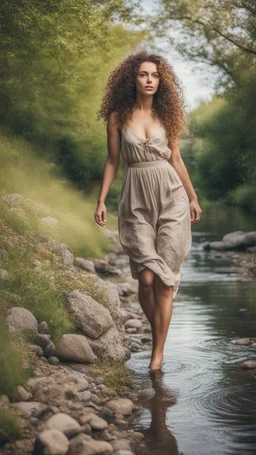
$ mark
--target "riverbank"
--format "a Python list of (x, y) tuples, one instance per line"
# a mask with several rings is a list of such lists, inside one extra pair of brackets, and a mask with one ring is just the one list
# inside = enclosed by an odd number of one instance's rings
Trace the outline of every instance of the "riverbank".
[[(133, 280), (130, 274), (128, 258), (123, 252), (118, 240), (118, 231), (104, 228), (104, 233), (112, 244), (112, 251), (102, 259), (74, 257), (69, 247), (39, 234), (17, 235), (4, 224), (1, 230), (1, 245), (2, 313), (6, 318), (10, 337), (27, 327), (35, 331), (27, 343), (25, 360), (33, 370), (30, 377), (17, 383), (14, 394), (8, 398), (7, 394), (3, 393), (0, 400), (2, 441), (1, 454), (33, 455), (58, 453), (69, 454), (102, 453), (120, 455), (143, 455), (148, 453), (143, 433), (133, 430), (135, 421), (139, 418), (143, 410), (143, 402), (151, 400), (155, 393), (154, 387), (136, 381), (132, 370), (125, 366), (132, 354), (151, 350), (152, 344), (150, 326), (137, 300), (138, 281)], [(255, 258), (254, 253), (216, 252), (216, 258), (228, 254), (236, 269), (246, 278), (246, 274), (251, 272), (251, 260)], [(254, 350), (255, 340), (246, 338), (236, 343)], [(75, 326), (69, 326), (65, 314), (67, 309)], [(242, 368), (255, 368), (255, 364), (247, 363)], [(7, 350), (6, 363), (10, 361), (12, 353)], [(18, 215), (22, 217), (22, 208), (19, 207)], [(14, 368), (10, 375), (17, 374)], [(11, 378), (7, 374), (6, 383)], [(30, 305), (29, 309), (23, 305)]]
[[(121, 277), (119, 285), (110, 281), (110, 277), (120, 278), (119, 265), (113, 265), (113, 255), (118, 259), (121, 255), (113, 253), (104, 259), (94, 259), (73, 257), (72, 249), (66, 245), (39, 233), (27, 231), (21, 234), (15, 233), (15, 226), (19, 227), (18, 218), (25, 220), (28, 201), (24, 201), (21, 195), (15, 194), (4, 198), (6, 222), (1, 221), (0, 257), (1, 269), (1, 319), (2, 335), (1, 366), (0, 427), (1, 455), (73, 454), (100, 453), (126, 455), (143, 454), (145, 450), (143, 434), (129, 429), (129, 425), (143, 409), (137, 402), (145, 391), (134, 381), (132, 371), (124, 364), (133, 351), (150, 345), (149, 327), (138, 308), (133, 311), (123, 307), (136, 295), (136, 284), (126, 282)], [(155, 392), (151, 389), (145, 392), (150, 396)], [(142, 332), (139, 337), (135, 333), (139, 328)], [(46, 208), (38, 205), (37, 212)], [(54, 225), (51, 218), (49, 229)]]

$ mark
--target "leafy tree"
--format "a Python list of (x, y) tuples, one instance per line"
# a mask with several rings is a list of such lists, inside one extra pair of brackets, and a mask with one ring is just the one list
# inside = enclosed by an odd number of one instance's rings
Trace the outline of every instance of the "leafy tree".
[(15, 0), (11, 2), (3, 0), (0, 6), (0, 74), (0, 122), (11, 132), (24, 137), (38, 146), (38, 153), (43, 154), (53, 161), (61, 162), (67, 176), (76, 182), (99, 178), (102, 172), (103, 158), (106, 154), (103, 124), (96, 124), (96, 112), (104, 83), (110, 70), (127, 53), (132, 49), (146, 36), (146, 32), (137, 31), (132, 34), (126, 25), (139, 25), (142, 20), (138, 13), (139, 9), (138, 2), (130, 1), (129, 5), (123, 0), (45, 0)]
[(197, 0), (192, 2), (188, 0), (161, 0), (161, 9), (151, 21), (155, 36), (165, 36), (165, 39), (169, 39), (171, 45), (185, 57), (197, 63), (202, 62), (221, 70), (218, 82), (218, 87), (239, 85), (240, 76), (245, 69), (256, 65), (256, 7), (255, 0)]

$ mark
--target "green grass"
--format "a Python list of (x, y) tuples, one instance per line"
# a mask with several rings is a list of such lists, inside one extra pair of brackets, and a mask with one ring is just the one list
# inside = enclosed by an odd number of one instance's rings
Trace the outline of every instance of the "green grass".
[[(79, 191), (62, 173), (60, 168), (54, 163), (48, 162), (38, 157), (34, 148), (27, 141), (6, 135), (0, 131), (0, 203), (1, 219), (18, 234), (23, 234), (27, 232), (38, 232), (70, 246), (76, 256), (101, 258), (113, 249), (111, 243), (104, 233), (104, 228), (96, 224), (93, 214), (96, 208), (100, 182), (97, 183), (94, 190), (85, 192)], [(117, 179), (110, 190), (107, 205), (107, 221), (106, 228), (117, 228), (116, 214), (111, 207), (112, 203), (116, 204), (120, 193), (121, 179)], [(1, 197), (9, 193), (19, 193), (25, 198), (16, 206), (10, 209)], [(54, 229), (48, 227), (40, 223), (40, 217), (50, 216), (57, 219), (58, 223)]]
[(132, 389), (134, 385), (134, 372), (122, 361), (107, 361), (100, 363), (95, 363), (91, 365), (86, 365), (86, 371), (94, 377), (103, 377), (106, 385), (114, 389), (118, 393), (122, 394), (125, 387)]
[[(0, 221), (0, 228), (2, 235), (0, 238), (0, 246), (8, 251), (8, 256), (1, 267), (8, 271), (9, 280), (1, 280), (0, 285), (0, 310), (2, 315), (6, 316), (8, 308), (15, 306), (21, 306), (31, 311), (39, 322), (46, 321), (49, 326), (53, 341), (57, 342), (60, 337), (66, 333), (76, 333), (76, 328), (66, 306), (66, 297), (67, 293), (77, 289), (88, 292), (91, 297), (104, 306), (108, 308), (110, 303), (107, 293), (99, 286), (97, 286), (92, 278), (82, 273), (75, 273), (64, 265), (58, 257), (47, 248), (47, 243), (42, 243), (33, 233), (27, 233), (24, 235), (15, 235), (12, 230)], [(41, 267), (40, 271), (35, 271), (34, 261), (37, 260), (41, 262)]]
[(21, 438), (20, 418), (17, 414), (10, 412), (6, 410), (0, 410), (0, 443), (15, 441), (17, 439)]
[(33, 369), (29, 356), (26, 351), (25, 343), (21, 336), (17, 334), (9, 334), (8, 330), (3, 321), (0, 318), (0, 343), (1, 347), (0, 354), (0, 369), (1, 373), (0, 378), (0, 394), (6, 394), (10, 399), (15, 395), (17, 386), (23, 384), (30, 376)]

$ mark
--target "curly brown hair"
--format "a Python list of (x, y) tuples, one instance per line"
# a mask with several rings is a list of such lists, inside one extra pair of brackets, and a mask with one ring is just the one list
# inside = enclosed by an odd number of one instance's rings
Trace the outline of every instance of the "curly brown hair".
[(107, 83), (104, 89), (104, 93), (99, 110), (97, 112), (97, 119), (103, 118), (106, 122), (112, 112), (116, 112), (120, 127), (126, 127), (130, 119), (131, 121), (136, 99), (136, 77), (141, 63), (146, 61), (155, 63), (159, 74), (159, 85), (157, 91), (153, 96), (152, 111), (152, 118), (160, 118), (170, 142), (175, 141), (180, 135), (192, 135), (189, 127), (188, 118), (185, 111), (183, 92), (180, 81), (174, 72), (172, 67), (164, 57), (143, 51), (127, 56), (110, 74)]

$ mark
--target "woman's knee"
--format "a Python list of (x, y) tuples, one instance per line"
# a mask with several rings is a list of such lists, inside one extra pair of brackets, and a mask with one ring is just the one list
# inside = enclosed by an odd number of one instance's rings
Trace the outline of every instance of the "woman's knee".
[(143, 269), (139, 274), (139, 282), (140, 286), (144, 292), (148, 292), (152, 290), (154, 287), (154, 285), (155, 273), (149, 269)]

